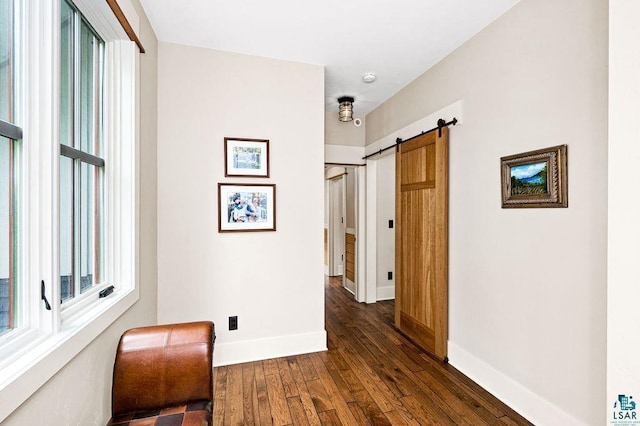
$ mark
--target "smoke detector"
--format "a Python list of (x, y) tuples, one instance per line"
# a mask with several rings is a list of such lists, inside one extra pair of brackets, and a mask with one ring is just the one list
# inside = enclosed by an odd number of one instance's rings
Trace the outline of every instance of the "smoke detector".
[(363, 75), (362, 80), (366, 83), (373, 83), (377, 78), (377, 76), (373, 73), (367, 73)]

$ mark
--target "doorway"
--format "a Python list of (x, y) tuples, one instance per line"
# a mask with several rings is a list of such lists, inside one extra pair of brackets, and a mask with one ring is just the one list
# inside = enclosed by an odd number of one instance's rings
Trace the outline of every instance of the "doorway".
[(360, 207), (365, 201), (358, 197), (364, 197), (364, 167), (353, 165), (325, 166), (325, 274), (332, 277), (340, 277), (343, 287), (351, 293), (357, 301), (364, 302), (364, 274), (365, 250), (363, 246), (364, 240), (358, 237), (358, 224), (365, 222), (364, 216), (365, 212), (364, 208)]

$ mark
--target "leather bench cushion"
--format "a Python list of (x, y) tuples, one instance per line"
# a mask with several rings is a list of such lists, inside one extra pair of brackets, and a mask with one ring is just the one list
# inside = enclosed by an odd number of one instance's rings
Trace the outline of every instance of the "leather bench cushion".
[(108, 426), (206, 426), (211, 425), (212, 415), (211, 401), (199, 401), (183, 405), (170, 407), (159, 410), (149, 411), (121, 416), (113, 419), (108, 424)]
[(213, 324), (209, 322), (196, 322), (135, 328), (124, 333), (120, 339), (114, 367), (112, 393), (112, 417), (118, 417), (128, 414), (161, 409), (191, 402), (192, 401), (213, 400), (212, 361), (212, 351), (214, 336)]

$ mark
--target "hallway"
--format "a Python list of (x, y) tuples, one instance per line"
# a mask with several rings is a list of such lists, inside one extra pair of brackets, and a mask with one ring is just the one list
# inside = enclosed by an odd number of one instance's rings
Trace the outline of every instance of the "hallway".
[(397, 332), (392, 325), (394, 310), (393, 300), (369, 305), (356, 303), (350, 293), (343, 289), (339, 278), (327, 278), (325, 282), (326, 324), (329, 351), (215, 368), (214, 411), (214, 425), (404, 425), (532, 425), (515, 412), (449, 365), (444, 365), (423, 352)]

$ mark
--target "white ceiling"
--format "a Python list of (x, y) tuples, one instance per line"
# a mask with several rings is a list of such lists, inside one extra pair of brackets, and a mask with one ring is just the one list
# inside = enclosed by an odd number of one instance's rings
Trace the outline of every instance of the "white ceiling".
[[(327, 110), (337, 110), (337, 98), (346, 95), (355, 97), (354, 109), (356, 117), (362, 117), (375, 108), (517, 3), (520, 0), (397, 0), (393, 2), (377, 0), (333, 0), (315, 1), (293, 0), (140, 0), (160, 41), (170, 42), (325, 66), (325, 102)], [(363, 83), (362, 76), (368, 72), (376, 73), (378, 80), (371, 84)]]

